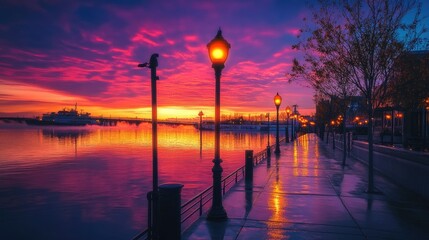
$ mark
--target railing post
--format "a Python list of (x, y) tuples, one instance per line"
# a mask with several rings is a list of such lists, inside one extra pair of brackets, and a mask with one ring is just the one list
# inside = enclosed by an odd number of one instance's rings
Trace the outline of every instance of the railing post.
[(148, 207), (148, 231), (148, 239), (151, 239), (152, 237), (152, 191), (150, 191), (147, 193)]
[(224, 178), (223, 184), (222, 195), (225, 195), (226, 183), (225, 179)]
[(202, 216), (203, 210), (203, 194), (201, 194), (200, 197), (200, 202), (199, 206), (200, 204), (199, 209), (199, 216)]
[(246, 150), (245, 153), (245, 178), (246, 182), (250, 182), (253, 181), (253, 150)]
[(346, 133), (348, 134), (348, 145), (347, 143), (348, 152), (350, 155), (351, 147), (351, 132)]
[(266, 150), (267, 156), (267, 166), (270, 166), (271, 154), (271, 147), (269, 146), (268, 145)]
[(181, 190), (183, 186), (182, 184), (164, 184), (159, 186), (159, 216), (158, 220), (159, 222), (158, 231), (158, 235), (160, 240), (181, 239)]

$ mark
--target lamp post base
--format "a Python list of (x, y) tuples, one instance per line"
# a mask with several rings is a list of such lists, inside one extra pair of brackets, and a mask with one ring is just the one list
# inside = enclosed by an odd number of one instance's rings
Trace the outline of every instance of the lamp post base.
[(285, 136), (286, 134), (286, 143), (289, 143), (290, 142), (289, 139), (288, 127), (286, 127)]
[(212, 207), (209, 211), (207, 216), (207, 220), (214, 221), (224, 221), (228, 219), (227, 213), (223, 207), (224, 206), (219, 206), (217, 207)]
[(222, 183), (221, 178), (223, 170), (220, 164), (221, 164), (222, 160), (218, 158), (213, 159), (214, 165), (212, 169), (213, 175), (213, 201), (207, 217), (207, 220), (218, 221), (222, 221), (227, 219), (227, 214), (223, 206), (222, 201)]
[(281, 152), (280, 148), (280, 144), (278, 140), (276, 140), (276, 145), (274, 153), (277, 155), (279, 155)]

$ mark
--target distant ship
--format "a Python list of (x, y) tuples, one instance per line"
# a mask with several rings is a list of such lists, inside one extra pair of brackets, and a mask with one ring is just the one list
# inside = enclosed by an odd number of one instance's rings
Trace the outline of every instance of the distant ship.
[(54, 112), (43, 114), (41, 120), (40, 118), (27, 121), (28, 124), (45, 125), (49, 125), (72, 126), (83, 126), (88, 125), (97, 124), (96, 120), (90, 117), (91, 114), (87, 112), (83, 112), (79, 113), (77, 109), (77, 102), (74, 109), (70, 109), (68, 110), (65, 108), (61, 110), (56, 113)]

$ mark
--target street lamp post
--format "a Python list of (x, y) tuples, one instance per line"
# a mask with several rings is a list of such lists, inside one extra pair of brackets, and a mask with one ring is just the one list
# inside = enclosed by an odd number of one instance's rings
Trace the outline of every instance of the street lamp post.
[(285, 135), (286, 133), (286, 142), (289, 143), (289, 129), (288, 131), (289, 125), (289, 119), (291, 111), (291, 109), (288, 105), (286, 108), (287, 119), (286, 128)]
[(200, 158), (202, 158), (202, 128), (203, 130), (202, 125), (202, 118), (204, 114), (201, 110), (198, 115), (200, 118), (199, 130), (200, 136), (199, 135), (200, 139)]
[(198, 115), (200, 117), (200, 121), (199, 130), (202, 130), (202, 118), (204, 114), (201, 110)]
[(277, 116), (276, 123), (276, 141), (275, 154), (278, 155), (280, 154), (279, 139), (279, 108), (281, 104), (282, 99), (280, 95), (279, 96), (278, 92), (274, 98), (274, 103), (276, 107), (276, 112)]
[(291, 129), (290, 136), (290, 142), (293, 142), (294, 140), (294, 120), (295, 122), (294, 118), (294, 115), (295, 114), (291, 113), (289, 118), (290, 120)]
[(292, 125), (292, 135), (291, 133), (292, 137), (292, 141), (296, 140), (297, 136), (295, 126), (297, 122), (298, 112), (297, 114), (297, 109), (298, 105), (296, 104), (291, 106), (293, 106), (293, 110), (292, 114), (293, 112)]
[(152, 117), (152, 140), (153, 170), (153, 176), (152, 201), (152, 228), (151, 233), (153, 238), (156, 239), (158, 238), (158, 215), (159, 211), (158, 206), (158, 154), (157, 147), (158, 143), (157, 136), (157, 91), (156, 82), (159, 78), (156, 73), (156, 69), (158, 66), (158, 60), (159, 54), (153, 53), (150, 58), (149, 64), (147, 63), (139, 64), (138, 67), (147, 67), (151, 69), (151, 77)]
[(212, 169), (213, 175), (213, 195), (212, 206), (207, 216), (207, 220), (220, 221), (225, 220), (228, 218), (225, 210), (222, 204), (222, 200), (221, 177), (223, 169), (222, 170), (221, 164), (222, 160), (220, 158), (220, 81), (222, 69), (224, 68), (224, 64), (228, 56), (229, 50), (231, 46), (227, 41), (223, 38), (221, 29), (219, 29), (214, 39), (210, 41), (207, 45), (209, 56), (212, 63), (212, 67), (215, 71), (216, 84), (215, 91), (215, 155), (213, 161), (214, 165)]
[(270, 157), (271, 155), (270, 137), (270, 113), (266, 113), (266, 115), (268, 122), (267, 140), (267, 156)]

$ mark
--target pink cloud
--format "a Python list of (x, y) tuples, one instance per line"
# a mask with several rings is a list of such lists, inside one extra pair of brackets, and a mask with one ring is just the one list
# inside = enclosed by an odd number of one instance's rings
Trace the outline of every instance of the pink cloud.
[(145, 43), (151, 46), (154, 46), (155, 47), (160, 45), (154, 41), (140, 34), (138, 34), (134, 36), (131, 40), (136, 43)]
[(207, 54), (207, 49), (206, 45), (202, 44), (197, 45), (193, 46), (195, 45), (187, 45), (189, 44), (185, 45), (185, 48), (190, 52), (194, 54), (198, 54), (199, 53), (203, 54)]
[(161, 56), (167, 58), (171, 58), (181, 60), (188, 60), (194, 58), (195, 56), (194, 54), (187, 52), (183, 52), (175, 51), (171, 53), (165, 53), (161, 54)]
[(257, 47), (261, 47), (263, 44), (261, 40), (257, 39), (256, 39), (254, 35), (245, 35), (247, 36), (243, 36), (239, 41), (245, 44)]
[(298, 28), (287, 28), (286, 31), (288, 34), (295, 36), (297, 36), (301, 34), (301, 30)]
[(92, 41), (99, 43), (104, 43), (110, 45), (112, 44), (111, 41), (109, 41), (99, 36), (93, 35), (92, 37)]
[(167, 39), (166, 41), (169, 45), (173, 45), (177, 42), (171, 39)]
[(132, 53), (132, 49), (128, 49), (114, 48), (116, 47), (112, 48), (111, 47), (110, 51), (115, 53), (119, 53), (127, 57), (128, 57), (132, 56), (133, 52)]
[(199, 40), (199, 37), (195, 35), (188, 35), (184, 37), (185, 41), (188, 42), (194, 42)]
[(278, 58), (284, 56), (289, 58), (293, 58), (290, 56), (295, 56), (295, 54), (291, 54), (297, 51), (295, 51), (289, 46), (288, 46), (279, 51), (273, 54), (273, 57)]
[(46, 58), (49, 56), (48, 54), (34, 51), (26, 50), (15, 48), (9, 48), (8, 51), (2, 54), (2, 57), (5, 57), (15, 59), (15, 60), (22, 59), (22, 57), (31, 58)]
[(258, 35), (269, 37), (277, 37), (281, 35), (281, 34), (278, 30), (274, 29), (266, 29), (261, 31), (260, 32), (259, 30)]
[(159, 42), (157, 40), (162, 34), (163, 36), (163, 32), (158, 30), (150, 30), (142, 28), (141, 28), (138, 33), (137, 33), (131, 38), (132, 42), (137, 43), (145, 43), (150, 45), (151, 46), (155, 47), (160, 46)]

